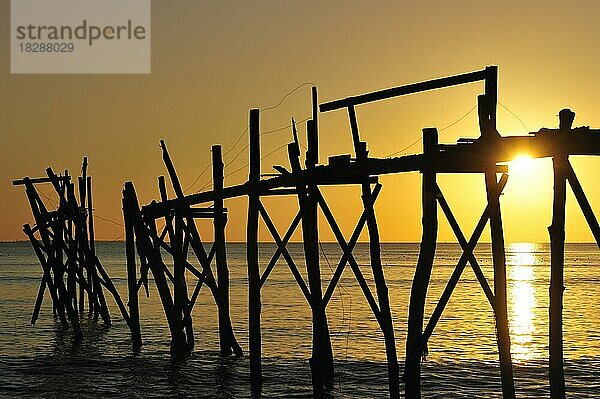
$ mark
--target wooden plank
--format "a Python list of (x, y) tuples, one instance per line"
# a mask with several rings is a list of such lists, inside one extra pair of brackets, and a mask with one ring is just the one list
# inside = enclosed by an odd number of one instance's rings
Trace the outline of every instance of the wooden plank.
[(350, 106), (357, 105), (410, 94), (452, 86), (459, 85), (484, 80), (487, 75), (486, 69), (463, 74), (440, 78), (412, 84), (391, 88), (333, 101), (321, 104), (320, 111), (325, 112)]

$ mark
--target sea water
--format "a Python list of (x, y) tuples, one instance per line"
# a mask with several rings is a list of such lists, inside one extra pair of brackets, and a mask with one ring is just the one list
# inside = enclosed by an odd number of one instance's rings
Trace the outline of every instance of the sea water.
[[(45, 297), (39, 320), (33, 327), (29, 321), (42, 274), (41, 268), (28, 242), (0, 243), (0, 396), (37, 398), (94, 397), (138, 398), (184, 397), (197, 398), (250, 398), (249, 358), (219, 357), (216, 308), (209, 290), (203, 288), (192, 313), (197, 348), (189, 358), (175, 359), (169, 355), (169, 332), (157, 292), (150, 280), (149, 299), (140, 291), (141, 328), (144, 345), (139, 353), (132, 353), (128, 329), (107, 292), (113, 324), (110, 328), (83, 318), (84, 339), (75, 341), (71, 330), (64, 330), (52, 313), (49, 295)], [(468, 265), (429, 342), (429, 354), (423, 364), (423, 397), (428, 398), (501, 398), (501, 386), (493, 312), (472, 270)], [(548, 328), (549, 246), (545, 244), (507, 243), (508, 308), (517, 396), (521, 398), (548, 397)], [(262, 290), (263, 398), (312, 397), (309, 362), (311, 343), (311, 317), (308, 305), (285, 263), (280, 260)], [(361, 290), (348, 266), (327, 308), (335, 362), (335, 382), (329, 395), (336, 398), (382, 398), (388, 395), (383, 337)], [(569, 398), (600, 398), (600, 251), (592, 244), (567, 244), (565, 258), (564, 333), (566, 387)], [(398, 357), (402, 370), (405, 351), (409, 296), (419, 248), (418, 244), (383, 243), (381, 250), (392, 310)], [(248, 347), (247, 275), (245, 245), (232, 243), (227, 246), (230, 273), (231, 317), (236, 336), (245, 351)], [(433, 310), (462, 252), (456, 244), (439, 244), (427, 297), (426, 320)], [(124, 243), (100, 243), (96, 244), (98, 256), (125, 300), (127, 296)], [(320, 262), (325, 287), (342, 253), (336, 244), (323, 243)], [(474, 253), (493, 288), (493, 276), (489, 244), (480, 244)], [(354, 255), (369, 283), (373, 287), (369, 266), (369, 245), (358, 243)], [(288, 247), (300, 270), (304, 271), (302, 244), (292, 243)], [(274, 244), (260, 244), (261, 262), (266, 265), (275, 249)], [(195, 285), (195, 278), (188, 275), (188, 287)]]

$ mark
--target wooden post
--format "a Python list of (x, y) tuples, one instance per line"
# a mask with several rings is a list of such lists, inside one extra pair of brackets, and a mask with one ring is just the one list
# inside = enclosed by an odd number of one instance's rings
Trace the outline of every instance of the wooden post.
[[(317, 185), (313, 182), (309, 182), (306, 187), (302, 184), (297, 187), (302, 226), (303, 241), (311, 301), (313, 331), (312, 342), (312, 354), (310, 362), (313, 386), (315, 396), (321, 395), (324, 389), (332, 384), (334, 376), (334, 363), (325, 304), (323, 299), (319, 259), (319, 246), (317, 204), (318, 197), (317, 192)], [(313, 120), (308, 120), (307, 125), (308, 146), (306, 165), (308, 170), (312, 170), (317, 162), (317, 152), (318, 134), (315, 129), (317, 123)], [(297, 146), (295, 151), (289, 155), (293, 173), (300, 174), (299, 158), (294, 154), (300, 154)], [(317, 104), (313, 103), (313, 110)]]
[[(101, 292), (101, 287), (97, 276), (95, 262), (96, 255), (95, 246), (95, 238), (93, 214), (92, 183), (91, 177), (89, 175), (86, 179), (87, 189), (87, 209), (88, 211), (89, 253), (87, 257), (92, 259), (86, 259), (88, 270), (88, 279), (90, 288), (94, 293)], [(91, 297), (94, 295), (89, 295), (90, 298), (89, 303), (89, 310), (90, 314), (95, 312), (97, 315), (98, 309), (94, 310), (95, 307)]]
[(423, 229), (419, 255), (411, 290), (408, 321), (408, 332), (406, 346), (406, 357), (404, 377), (406, 398), (413, 399), (421, 397), (420, 386), (420, 374), (421, 360), (425, 349), (422, 336), (425, 302), (435, 254), (438, 226), (436, 192), (436, 172), (433, 166), (435, 155), (438, 150), (438, 134), (436, 129), (423, 129), (423, 150), (425, 162), (421, 171), (422, 175), (422, 221)]
[(185, 340), (187, 347), (184, 353), (192, 351), (194, 347), (194, 340), (192, 320), (187, 289), (186, 276), (187, 250), (184, 243), (185, 240), (184, 223), (183, 217), (176, 212), (174, 220), (175, 224), (174, 234), (172, 237), (171, 245), (173, 253), (174, 266), (173, 296), (175, 317), (180, 322), (176, 325), (182, 329), (181, 334), (187, 339)]
[(551, 264), (549, 318), (549, 376), (551, 399), (565, 399), (565, 385), (563, 367), (562, 315), (564, 283), (564, 258), (565, 224), (566, 185), (565, 164), (568, 160), (567, 156), (558, 155), (553, 157), (554, 181), (554, 191), (552, 224), (549, 228), (551, 251)]
[(250, 160), (248, 186), (248, 206), (247, 237), (246, 241), (249, 290), (249, 341), (251, 386), (253, 391), (260, 391), (262, 384), (261, 349), (261, 304), (259, 258), (258, 253), (258, 224), (260, 199), (259, 195), (260, 169), (260, 142), (259, 109), (251, 109), (249, 120), (249, 154)]
[(214, 216), (213, 222), (214, 230), (214, 236), (215, 256), (217, 275), (217, 283), (221, 298), (221, 306), (218, 307), (219, 317), (219, 329), (220, 351), (222, 355), (231, 355), (232, 351), (232, 344), (229, 338), (230, 335), (228, 326), (229, 314), (229, 273), (226, 254), (225, 228), (227, 220), (227, 216), (224, 209), (224, 203), (222, 194), (224, 183), (224, 179), (222, 155), (222, 149), (220, 145), (213, 145), (212, 150), (213, 180), (214, 202), (213, 201)]
[[(554, 190), (552, 223), (549, 227), (551, 253), (551, 264), (549, 312), (549, 376), (551, 399), (565, 399), (565, 384), (563, 366), (563, 323), (562, 318), (564, 283), (564, 261), (565, 227), (566, 185), (569, 168), (568, 154), (555, 154), (553, 158)], [(567, 133), (573, 123), (574, 113), (567, 109), (563, 109), (559, 114), (560, 120), (560, 134)]]
[(399, 371), (392, 318), (389, 300), (388, 288), (386, 283), (381, 261), (380, 242), (378, 227), (374, 209), (374, 203), (369, 182), (367, 182), (362, 184), (362, 197), (363, 203), (366, 213), (369, 236), (370, 254), (371, 266), (376, 287), (380, 313), (380, 325), (384, 337), (388, 371), (388, 380), (391, 399), (400, 398), (399, 385)]
[[(495, 315), (503, 396), (504, 399), (513, 399), (515, 396), (508, 317), (507, 302), (506, 265), (505, 248), (497, 179), (496, 175), (497, 170), (493, 161), (485, 174), (486, 194), (489, 211), (492, 253), (494, 273)], [(481, 134), (482, 138), (491, 139), (499, 138), (496, 126), (497, 80), (497, 67), (486, 67), (487, 74), (485, 84), (486, 94), (478, 96), (478, 111)]]
[(139, 315), (139, 309), (137, 279), (135, 231), (135, 211), (134, 207), (137, 206), (137, 200), (134, 188), (132, 182), (126, 182), (123, 193), (123, 208), (125, 235), (128, 288), (129, 325), (132, 337), (132, 342), (134, 351), (139, 349), (142, 345)]
[(485, 179), (490, 221), (491, 240), (494, 275), (495, 313), (497, 338), (498, 344), (502, 385), (503, 394), (503, 398), (508, 399), (515, 398), (511, 353), (511, 348), (508, 319), (507, 302), (506, 263), (502, 223), (497, 180), (495, 167), (491, 166), (489, 170), (485, 172)]

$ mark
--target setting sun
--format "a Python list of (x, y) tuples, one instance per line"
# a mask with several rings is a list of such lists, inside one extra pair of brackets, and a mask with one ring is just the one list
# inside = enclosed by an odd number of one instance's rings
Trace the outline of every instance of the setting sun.
[(522, 175), (525, 174), (529, 174), (533, 171), (534, 167), (534, 159), (527, 155), (523, 154), (518, 156), (512, 161), (508, 162), (509, 172), (511, 175), (518, 174)]

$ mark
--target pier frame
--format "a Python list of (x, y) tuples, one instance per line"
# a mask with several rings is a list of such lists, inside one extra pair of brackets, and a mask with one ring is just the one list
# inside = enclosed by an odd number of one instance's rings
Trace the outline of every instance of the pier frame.
[[(185, 195), (164, 142), (160, 144), (175, 196), (169, 200), (164, 177), (158, 177), (160, 201), (140, 207), (132, 182), (126, 183), (123, 195), (129, 299), (129, 312), (96, 256), (91, 188), (86, 159), (78, 179), (79, 199), (69, 174), (57, 175), (49, 168), (48, 177), (18, 180), (12, 183), (24, 186), (37, 224), (23, 226), (42, 267), (43, 275), (32, 317), (32, 325), (38, 317), (45, 290), (49, 289), (54, 311), (65, 326), (71, 325), (77, 337), (82, 335), (79, 319), (88, 295), (88, 310), (92, 318), (111, 323), (103, 288), (111, 293), (131, 331), (134, 350), (142, 346), (138, 293), (143, 285), (148, 296), (148, 274), (152, 272), (171, 332), (171, 350), (175, 355), (188, 354), (194, 347), (192, 310), (204, 284), (209, 288), (218, 308), (220, 353), (224, 355), (243, 353), (234, 336), (229, 313), (229, 278), (225, 239), (227, 216), (224, 199), (248, 196), (247, 251), (249, 294), (249, 347), (252, 390), (260, 392), (262, 381), (261, 354), (261, 290), (282, 255), (312, 311), (313, 342), (310, 362), (315, 396), (321, 396), (332, 385), (334, 368), (326, 308), (348, 263), (384, 335), (391, 398), (400, 396), (397, 357), (389, 296), (381, 260), (378, 225), (373, 207), (381, 188), (379, 175), (419, 171), (422, 175), (423, 234), (411, 293), (404, 379), (407, 398), (420, 398), (420, 361), (427, 352), (427, 344), (468, 262), (471, 266), (493, 310), (496, 325), (503, 398), (515, 398), (507, 307), (506, 263), (500, 197), (507, 181), (506, 166), (501, 166), (523, 150), (535, 158), (553, 157), (554, 193), (552, 224), (549, 228), (551, 248), (551, 270), (549, 324), (550, 389), (552, 399), (565, 398), (563, 365), (562, 312), (563, 307), (566, 182), (570, 185), (599, 247), (600, 227), (569, 160), (570, 155), (600, 155), (600, 131), (588, 127), (572, 128), (574, 112), (561, 110), (559, 129), (543, 129), (526, 135), (501, 137), (496, 128), (497, 67), (491, 66), (483, 70), (387, 89), (321, 104), (320, 111), (347, 109), (355, 157), (344, 155), (331, 157), (328, 164), (319, 166), (317, 92), (312, 88), (312, 119), (307, 122), (307, 152), (303, 169), (297, 133), (293, 124), (293, 142), (288, 145), (291, 172), (279, 165), (269, 179), (261, 179), (259, 109), (250, 110), (250, 171), (247, 183), (224, 187), (221, 147), (213, 146), (213, 190)], [(439, 144), (436, 129), (423, 130), (423, 153), (391, 158), (369, 158), (366, 142), (360, 140), (355, 107), (375, 101), (484, 80), (484, 94), (477, 97), (481, 138), (460, 140), (455, 144)], [(485, 178), (487, 205), (468, 242), (435, 179), (439, 173), (482, 173)], [(424, 307), (436, 249), (439, 204), (463, 252), (424, 330)], [(345, 238), (319, 188), (325, 185), (360, 185), (363, 211), (349, 240)], [(330, 281), (324, 282), (320, 272), (318, 212), (320, 208), (343, 253)], [(294, 195), (300, 208), (282, 237), (262, 203), (261, 196)], [(489, 220), (491, 233), (494, 285), (492, 290), (473, 252)], [(376, 296), (352, 253), (360, 235), (366, 226), (369, 234), (370, 263)], [(261, 274), (258, 246), (258, 230), (261, 217), (278, 247)], [(286, 247), (299, 225), (302, 229), (307, 279), (302, 274)], [(59, 197), (58, 210), (48, 212), (35, 185), (50, 182)], [(195, 220), (201, 218), (212, 219), (215, 239), (210, 250), (200, 237)], [(191, 297), (188, 288), (188, 275), (197, 278)], [(173, 259), (172, 272), (163, 258), (165, 252)], [(190, 248), (196, 260), (194, 265), (189, 257)], [(193, 207), (210, 202), (210, 207)]]
[[(87, 294), (89, 315), (96, 321), (101, 317), (105, 325), (111, 325), (111, 319), (104, 292), (104, 288), (111, 293), (125, 321), (129, 323), (130, 319), (117, 290), (96, 255), (93, 218), (91, 177), (87, 175), (87, 157), (84, 157), (81, 174), (77, 180), (79, 194), (77, 198), (72, 178), (67, 171), (59, 176), (50, 168), (46, 169), (47, 177), (35, 178), (26, 177), (12, 182), (14, 186), (24, 186), (35, 222), (34, 226), (24, 225), (23, 230), (33, 248), (42, 268), (43, 276), (38, 290), (30, 324), (35, 324), (39, 316), (45, 291), (49, 291), (52, 302), (53, 313), (58, 316), (64, 328), (71, 325), (76, 338), (83, 337), (80, 320), (84, 313)], [(48, 210), (37, 187), (42, 184), (50, 184), (59, 200), (55, 210)]]

